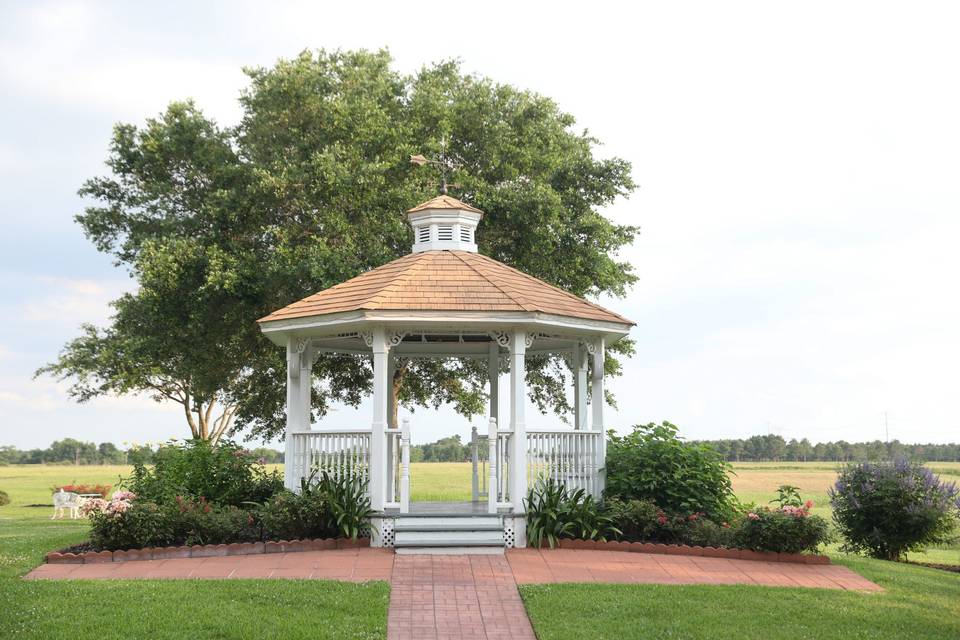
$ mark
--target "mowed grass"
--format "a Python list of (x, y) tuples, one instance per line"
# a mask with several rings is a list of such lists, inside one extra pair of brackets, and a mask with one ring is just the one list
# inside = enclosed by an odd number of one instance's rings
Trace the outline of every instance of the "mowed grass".
[(119, 475), (129, 472), (129, 467), (70, 467), (33, 465), (0, 467), (0, 488), (10, 494), (13, 503), (0, 509), (0, 638), (71, 639), (153, 638), (157, 639), (202, 638), (244, 639), (251, 638), (385, 638), (389, 587), (384, 581), (359, 584), (309, 580), (143, 581), (26, 581), (19, 578), (41, 562), (45, 553), (86, 539), (87, 523), (82, 520), (49, 520), (53, 508), (26, 506), (32, 504), (51, 504), (50, 487), (56, 483), (114, 483)]
[[(0, 508), (0, 586), (4, 607), (0, 620), (0, 637), (95, 639), (138, 637), (169, 638), (193, 637), (384, 638), (389, 590), (385, 583), (352, 584), (318, 581), (213, 581), (33, 582), (18, 579), (41, 561), (44, 553), (85, 539), (85, 521), (49, 520), (52, 509), (49, 505), (51, 488), (58, 483), (115, 483), (131, 469), (124, 467), (27, 466), (0, 467), (0, 488), (8, 492), (14, 503)], [(884, 594), (739, 586), (559, 585), (523, 586), (522, 592), (539, 638), (891, 638), (960, 637), (960, 580), (957, 575), (930, 569), (846, 556), (831, 548), (832, 558), (884, 586)], [(778, 484), (794, 484), (817, 503), (817, 512), (829, 517), (826, 489), (834, 482), (837, 465), (829, 463), (744, 463), (735, 465), (734, 489), (742, 500), (765, 504), (775, 496)], [(458, 501), (471, 499), (471, 466), (467, 463), (413, 463), (410, 470), (413, 501)], [(944, 547), (913, 559), (960, 564), (960, 547)], [(942, 463), (930, 466), (947, 479), (960, 480), (960, 464)]]
[(539, 639), (644, 640), (684, 638), (692, 640), (726, 638), (749, 640), (852, 640), (960, 638), (960, 580), (957, 575), (933, 569), (874, 560), (849, 558), (838, 561), (886, 588), (881, 593), (737, 585), (694, 585), (690, 586), (570, 584), (520, 586), (521, 593)]

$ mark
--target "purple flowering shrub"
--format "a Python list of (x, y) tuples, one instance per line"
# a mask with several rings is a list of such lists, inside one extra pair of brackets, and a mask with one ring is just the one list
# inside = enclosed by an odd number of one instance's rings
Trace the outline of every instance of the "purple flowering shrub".
[(834, 486), (829, 492), (835, 525), (845, 540), (844, 550), (867, 554), (873, 557), (890, 560), (901, 560), (907, 552), (922, 549), (927, 546), (951, 541), (960, 517), (960, 490), (954, 482), (945, 482), (922, 464), (900, 459), (893, 462), (877, 463), (866, 462), (850, 465), (842, 469)]
[(252, 502), (261, 503), (283, 489), (283, 480), (277, 472), (268, 472), (262, 461), (251, 452), (232, 442), (222, 440), (216, 447), (201, 439), (168, 444), (159, 448), (154, 456), (153, 466), (149, 467), (141, 462), (135, 463), (132, 475), (124, 481), (124, 485), (143, 500), (163, 504), (172, 504), (178, 496), (195, 499), (203, 498), (213, 504), (239, 506)]

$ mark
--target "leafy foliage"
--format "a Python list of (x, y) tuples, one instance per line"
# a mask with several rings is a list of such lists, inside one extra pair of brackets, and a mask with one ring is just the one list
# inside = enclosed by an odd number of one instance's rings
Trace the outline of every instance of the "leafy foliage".
[[(409, 76), (393, 70), (387, 52), (318, 52), (278, 62), (275, 67), (247, 69), (251, 84), (241, 97), (242, 121), (234, 128), (219, 127), (190, 102), (177, 102), (142, 126), (116, 125), (107, 164), (111, 175), (87, 180), (80, 193), (96, 202), (77, 218), (91, 242), (133, 275), (138, 289), (114, 302), (115, 317), (105, 329), (87, 325), (42, 372), (73, 382), (69, 393), (80, 402), (104, 394), (144, 393), (182, 406), (193, 437), (216, 441), (233, 426), (251, 428), (251, 435), (273, 437), (284, 431), (285, 355), (260, 335), (255, 321), (271, 311), (408, 253), (412, 236), (401, 212), (436, 193), (434, 177), (409, 165), (410, 153), (441, 154), (463, 166), (450, 179), (463, 185), (458, 196), (486, 211), (479, 239), (480, 251), (578, 295), (623, 294), (635, 278), (630, 264), (616, 259), (616, 252), (635, 238), (636, 227), (612, 224), (597, 211), (635, 188), (626, 160), (594, 158), (596, 139), (574, 130), (575, 120), (548, 98), (462, 72), (454, 61), (430, 65)], [(394, 381), (404, 406), (432, 406), (449, 402), (464, 416), (483, 412), (485, 367), (470, 360), (414, 360), (399, 367)], [(332, 401), (358, 404), (370, 388), (371, 372), (366, 360), (321, 357), (314, 368), (313, 412), (323, 415)], [(568, 409), (561, 377), (569, 375), (559, 356), (528, 361), (529, 394), (541, 408)], [(620, 372), (616, 355), (632, 351), (626, 339), (612, 346), (605, 361), (608, 376)]]
[(526, 501), (527, 533), (528, 543), (534, 547), (548, 545), (553, 549), (560, 538), (570, 538), (592, 540), (605, 540), (620, 533), (613, 523), (612, 519), (603, 512), (599, 504), (581, 489), (569, 493), (564, 485), (549, 480), (540, 482), (529, 491)]
[(215, 504), (240, 506), (248, 502), (261, 502), (282, 489), (282, 479), (276, 471), (268, 472), (260, 460), (251, 452), (232, 442), (224, 441), (217, 446), (203, 440), (192, 440), (179, 443), (173, 443), (160, 447), (154, 455), (154, 463), (151, 468), (141, 462), (135, 463), (131, 476), (124, 481), (125, 485), (142, 500), (171, 505), (178, 497), (206, 500)]
[(787, 506), (777, 509), (763, 508), (748, 512), (740, 522), (734, 534), (737, 546), (760, 551), (769, 551), (787, 553), (799, 553), (805, 551), (815, 551), (822, 545), (830, 541), (831, 537), (828, 522), (821, 517), (809, 514), (808, 508)]
[(677, 426), (664, 421), (660, 426), (653, 423), (644, 426), (636, 425), (631, 433), (622, 437), (610, 432), (606, 459), (607, 475), (607, 496), (627, 500), (649, 500), (666, 511), (674, 513), (694, 513), (703, 512), (713, 517), (730, 518), (735, 505), (730, 478), (731, 467), (709, 446), (687, 443), (677, 436)]
[(900, 459), (893, 462), (853, 464), (842, 469), (836, 482), (829, 492), (835, 524), (845, 540), (844, 548), (849, 551), (869, 554), (873, 557), (890, 560), (901, 560), (907, 552), (950, 540), (960, 517), (960, 490), (955, 483), (943, 481), (929, 469), (919, 464)]
[(10, 498), (7, 492), (0, 490), (0, 506), (4, 506), (10, 503)]

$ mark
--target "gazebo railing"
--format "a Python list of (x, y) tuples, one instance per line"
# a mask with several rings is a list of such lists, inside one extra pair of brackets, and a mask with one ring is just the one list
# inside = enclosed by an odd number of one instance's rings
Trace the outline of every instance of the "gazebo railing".
[(529, 487), (534, 487), (538, 481), (550, 480), (563, 485), (571, 492), (582, 489), (589, 495), (599, 497), (603, 490), (603, 482), (601, 476), (603, 453), (603, 433), (598, 431), (565, 429), (540, 429), (527, 429), (527, 478)]
[(357, 477), (367, 482), (369, 471), (371, 429), (367, 429), (348, 429), (296, 431), (291, 434), (292, 454), (286, 464), (293, 464), (292, 475), (295, 487), (299, 487), (301, 479), (313, 477), (317, 478), (324, 472), (337, 479), (345, 477)]

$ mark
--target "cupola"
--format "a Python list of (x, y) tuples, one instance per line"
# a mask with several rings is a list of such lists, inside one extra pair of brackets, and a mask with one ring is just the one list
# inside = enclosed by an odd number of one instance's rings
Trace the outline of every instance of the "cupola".
[(475, 237), (476, 229), (483, 215), (482, 211), (444, 193), (407, 211), (407, 215), (414, 232), (413, 253), (438, 250), (456, 250), (476, 253), (478, 251)]

